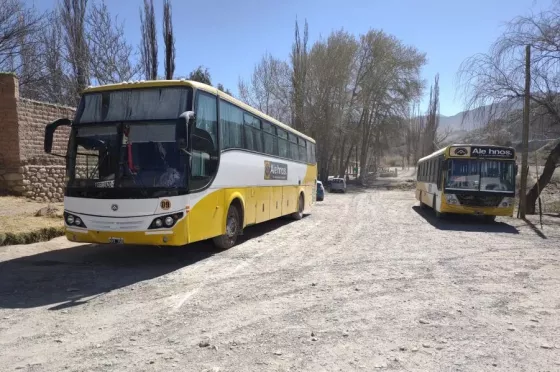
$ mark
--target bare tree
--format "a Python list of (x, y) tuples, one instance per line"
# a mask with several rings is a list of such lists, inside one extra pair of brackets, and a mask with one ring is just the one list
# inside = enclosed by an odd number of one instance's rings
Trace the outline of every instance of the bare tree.
[(98, 3), (94, 3), (92, 7), (87, 21), (88, 29), (87, 37), (89, 48), (91, 77), (99, 84), (107, 84), (130, 80), (137, 76), (141, 66), (133, 62), (134, 52), (133, 46), (126, 41), (124, 34), (124, 23), (119, 23), (117, 16), (113, 20), (104, 1)]
[[(524, 69), (525, 65), (524, 50), (526, 45), (531, 45), (531, 92), (530, 99), (535, 110), (547, 116), (550, 122), (557, 126), (560, 125), (560, 79), (558, 73), (560, 66), (560, 2), (555, 2), (551, 9), (540, 13), (516, 18), (509, 23), (506, 32), (493, 44), (488, 53), (475, 55), (464, 62), (458, 73), (465, 95), (467, 108), (471, 109), (489, 105), (488, 121), (502, 117), (517, 109), (524, 94)], [(527, 214), (535, 213), (535, 204), (539, 194), (549, 183), (556, 168), (560, 162), (560, 143), (558, 143), (549, 154), (543, 171), (537, 182), (527, 195)]]
[(289, 123), (291, 122), (291, 93), (292, 89), (290, 68), (287, 63), (275, 58), (267, 52), (262, 58), (260, 62), (255, 66), (249, 82), (246, 82), (240, 79), (238, 85), (241, 100), (267, 114), (279, 120)]
[(90, 83), (90, 55), (86, 37), (86, 22), (87, 6), (88, 0), (64, 0), (60, 5), (59, 11), (62, 27), (63, 37), (65, 49), (65, 58), (70, 68), (70, 82), (72, 85), (72, 92), (75, 102), (77, 102), (81, 91), (87, 87)]
[(156, 80), (158, 75), (158, 54), (157, 35), (155, 15), (153, 0), (144, 0), (144, 9), (140, 8), (141, 34), (141, 44), (140, 48), (141, 54), (141, 62), (144, 75), (147, 80)]
[(56, 20), (57, 13), (54, 13), (48, 26), (40, 36), (41, 49), (43, 53), (45, 76), (45, 82), (41, 87), (41, 100), (61, 104), (65, 104), (69, 105), (74, 103), (73, 91), (69, 90), (68, 78), (65, 72), (65, 65), (64, 56), (62, 52), (64, 44), (61, 25)]
[(296, 18), (295, 29), (295, 39), (292, 48), (291, 58), (292, 68), (293, 106), (294, 108), (293, 113), (294, 117), (292, 125), (297, 131), (303, 128), (305, 89), (306, 84), (307, 66), (308, 53), (307, 49), (308, 37), (308, 25), (306, 19), (304, 25), (303, 37), (300, 36), (299, 25)]
[(434, 85), (430, 87), (429, 105), (427, 115), (426, 126), (424, 131), (423, 140), (425, 141), (424, 148), (425, 153), (421, 155), (427, 155), (437, 150), (438, 135), (440, 111), (439, 110), (439, 74), (436, 74), (434, 81)]
[(165, 75), (167, 80), (173, 79), (175, 68), (175, 43), (172, 24), (172, 18), (171, 5), (169, 0), (164, 0), (163, 27), (163, 34), (165, 49)]
[(40, 32), (45, 25), (45, 21), (47, 14), (40, 14), (34, 9), (26, 6), (22, 0), (0, 0), (0, 70), (9, 71), (13, 72), (18, 76), (20, 83), (21, 94), (36, 99), (37, 85), (43, 78), (39, 40)]

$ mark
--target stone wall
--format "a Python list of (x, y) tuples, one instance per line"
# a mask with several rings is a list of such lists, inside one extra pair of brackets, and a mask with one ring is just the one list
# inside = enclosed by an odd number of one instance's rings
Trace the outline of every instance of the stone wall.
[[(72, 108), (34, 101), (19, 97), (18, 80), (14, 75), (0, 73), (0, 193), (5, 193), (25, 196), (36, 200), (53, 201), (62, 201), (65, 181), (65, 158), (44, 154), (44, 141), (45, 125), (57, 119), (67, 117), (72, 119), (76, 110)], [(53, 145), (53, 153), (65, 155), (69, 132), (69, 128), (59, 127), (55, 134)]]

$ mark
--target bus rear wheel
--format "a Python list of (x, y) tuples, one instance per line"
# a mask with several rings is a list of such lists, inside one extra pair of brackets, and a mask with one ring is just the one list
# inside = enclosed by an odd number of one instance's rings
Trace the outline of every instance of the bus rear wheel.
[(304, 198), (303, 194), (300, 194), (298, 201), (298, 211), (292, 214), (292, 218), (296, 220), (300, 220), (303, 218), (304, 204)]
[(228, 249), (234, 246), (236, 243), (241, 230), (241, 225), (239, 216), (239, 212), (238, 208), (234, 205), (230, 205), (226, 219), (225, 234), (224, 234), (213, 239), (214, 244), (217, 248), (222, 249)]

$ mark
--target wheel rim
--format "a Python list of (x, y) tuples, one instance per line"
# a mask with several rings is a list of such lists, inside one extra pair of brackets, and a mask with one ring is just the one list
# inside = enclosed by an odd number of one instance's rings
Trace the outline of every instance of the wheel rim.
[(237, 220), (234, 216), (230, 214), (227, 221), (226, 228), (226, 233), (227, 236), (229, 240), (234, 239), (237, 231)]

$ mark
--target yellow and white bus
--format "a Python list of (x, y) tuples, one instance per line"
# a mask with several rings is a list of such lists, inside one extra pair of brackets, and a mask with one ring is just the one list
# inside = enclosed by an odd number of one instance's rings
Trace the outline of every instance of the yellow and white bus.
[(186, 80), (166, 80), (115, 84), (88, 88), (83, 93), (74, 120), (60, 119), (48, 125), (45, 132), (45, 152), (51, 153), (54, 131), (63, 124), (71, 127), (67, 153), (67, 184), (64, 200), (66, 235), (69, 240), (77, 242), (179, 246), (212, 238), (218, 247), (227, 248), (233, 246), (244, 227), (287, 215), (297, 219), (310, 212), (315, 201), (317, 172), (314, 140), (224, 93), (208, 85)]
[(469, 145), (455, 145), (445, 147), (419, 160), (417, 168), (416, 198), (420, 203), (421, 207), (429, 207), (433, 208), (438, 218), (447, 213), (482, 215), (489, 222), (494, 221), (496, 216), (512, 216), (515, 202), (515, 189), (517, 168), (515, 160), (516, 154), (513, 148), (507, 147), (467, 144)]

